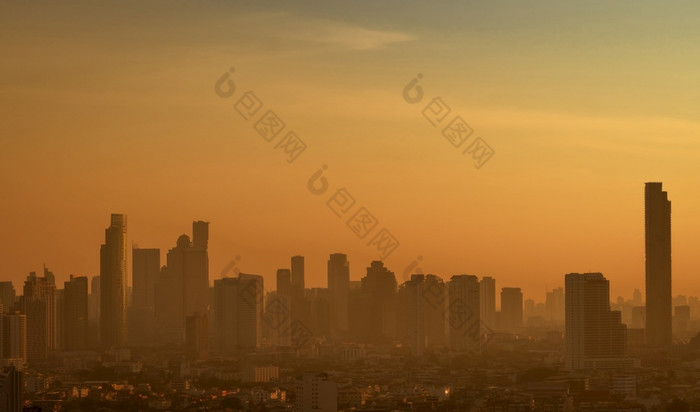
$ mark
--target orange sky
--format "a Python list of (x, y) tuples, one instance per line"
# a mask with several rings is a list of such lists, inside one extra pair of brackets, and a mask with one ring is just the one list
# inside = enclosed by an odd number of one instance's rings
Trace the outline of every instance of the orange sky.
[[(660, 2), (590, 2), (566, 6), (554, 1), (432, 4), (399, 0), (382, 2), (332, 2), (198, 3), (133, 2), (7, 3), (0, 6), (0, 42), (3, 58), (0, 67), (0, 165), (3, 226), (1, 278), (20, 282), (44, 263), (63, 281), (71, 274), (96, 275), (99, 269), (99, 249), (111, 213), (127, 213), (129, 241), (147, 247), (170, 249), (196, 218), (210, 221), (210, 277), (213, 281), (235, 255), (241, 271), (264, 275), (270, 289), (275, 269), (289, 266), (289, 256), (302, 253), (307, 259), (307, 285), (326, 286), (325, 264), (329, 253), (348, 253), (352, 279), (359, 279), (377, 254), (326, 207), (326, 200), (342, 186), (400, 240), (400, 247), (385, 261), (401, 282), (405, 268), (420, 254), (422, 271), (446, 277), (463, 273), (496, 277), (497, 287), (522, 286), (527, 297), (543, 300), (545, 289), (562, 286), (565, 272), (602, 271), (611, 282), (611, 294), (629, 296), (644, 284), (643, 191), (645, 181), (663, 181), (672, 203), (674, 294), (698, 294), (700, 220), (699, 211), (700, 140), (699, 99), (697, 3), (681, 2), (660, 8)], [(479, 170), (420, 114), (428, 100), (439, 96), (495, 150), (495, 156)], [(261, 112), (272, 109), (309, 147), (291, 165), (232, 108), (245, 91), (253, 91), (265, 105)], [(415, 106), (404, 102), (401, 89), (419, 72), (426, 99)], [(306, 188), (308, 178), (325, 163), (330, 189), (324, 196), (312, 195)], [(214, 94), (214, 83), (231, 66), (237, 94), (226, 100)]]

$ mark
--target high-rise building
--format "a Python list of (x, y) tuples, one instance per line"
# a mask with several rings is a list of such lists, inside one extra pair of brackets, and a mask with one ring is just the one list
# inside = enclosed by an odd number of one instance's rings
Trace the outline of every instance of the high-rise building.
[(328, 269), (327, 276), (331, 305), (331, 332), (338, 335), (347, 331), (349, 324), (348, 310), (349, 306), (349, 283), (350, 279), (349, 270), (349, 263), (345, 254), (340, 253), (330, 254), (328, 262)]
[(27, 318), (25, 314), (22, 314), (18, 311), (10, 314), (2, 314), (2, 328), (0, 331), (2, 345), (0, 345), (0, 358), (6, 359), (6, 363), (14, 364), (17, 368), (23, 368), (27, 361)]
[(480, 296), (480, 286), (478, 278), (472, 275), (453, 275), (447, 285), (448, 291), (447, 295), (448, 301), (448, 324), (449, 346), (450, 350), (459, 352), (468, 351), (472, 352), (480, 351), (481, 347)]
[(167, 342), (183, 343), (184, 338), (185, 320), (187, 316), (197, 313), (206, 313), (209, 302), (208, 290), (209, 286), (208, 235), (208, 222), (197, 221), (193, 222), (193, 241), (185, 233), (178, 238), (176, 246), (167, 252), (167, 266), (160, 271), (156, 287), (155, 314), (158, 326), (161, 330), (160, 337)]
[(215, 301), (214, 305), (216, 346), (219, 353), (226, 354), (235, 354), (241, 351), (252, 351), (261, 346), (262, 340), (262, 330), (264, 293), (263, 276), (245, 274), (241, 273), (237, 278), (223, 278), (214, 282)]
[(90, 279), (90, 293), (88, 297), (88, 345), (92, 348), (96, 348), (100, 346), (100, 311), (101, 307), (100, 302), (101, 293), (100, 280), (100, 275), (94, 276)]
[(672, 341), (672, 274), (671, 251), (671, 203), (668, 199), (667, 192), (662, 190), (662, 182), (650, 182), (645, 184), (645, 212), (646, 294), (646, 330), (647, 344), (652, 347), (661, 347), (670, 345)]
[(298, 286), (301, 290), (305, 290), (305, 280), (304, 257), (302, 256), (293, 256), (291, 259), (291, 286)]
[(120, 214), (112, 214), (110, 226), (105, 230), (105, 241), (100, 250), (100, 339), (102, 347), (121, 347), (126, 344), (127, 324), (126, 302), (127, 276), (127, 216)]
[(132, 248), (132, 267), (133, 289), (133, 298), (132, 305), (136, 307), (148, 307), (153, 308), (155, 303), (155, 287), (160, 271), (160, 249), (150, 249)]
[(565, 302), (564, 289), (560, 287), (546, 293), (546, 300), (545, 302), (548, 320), (556, 324), (560, 324), (564, 321), (565, 309)]
[(70, 281), (64, 283), (63, 312), (62, 310), (63, 344), (63, 350), (85, 350), (88, 346), (88, 280), (86, 276), (76, 277), (70, 275)]
[(291, 274), (290, 307), (293, 324), (310, 324), (312, 315), (311, 308), (311, 303), (306, 299), (305, 292), (305, 261), (303, 256), (293, 256), (291, 259)]
[(565, 276), (566, 321), (566, 367), (571, 370), (627, 367), (632, 365), (632, 360), (627, 357), (627, 332), (626, 325), (621, 322), (621, 312), (610, 310), (609, 289), (609, 281), (600, 273), (588, 273), (582, 274), (572, 273)]
[(14, 366), (9, 366), (0, 371), (0, 411), (15, 412), (22, 412), (24, 400), (23, 399), (24, 387), (23, 372), (18, 370)]
[(296, 379), (296, 394), (294, 409), (295, 412), (335, 412), (338, 410), (337, 387), (336, 382), (325, 373), (306, 373)]
[(291, 301), (292, 295), (291, 274), (289, 269), (278, 269), (276, 275), (276, 293), (272, 299), (267, 302), (266, 309), (266, 315), (267, 323), (270, 327), (271, 339), (273, 346), (291, 346)]
[(365, 309), (365, 334), (364, 338), (369, 341), (380, 341), (390, 339), (396, 337), (396, 300), (397, 282), (394, 272), (387, 269), (382, 261), (372, 261), (366, 272), (366, 276), (362, 278), (361, 295), (364, 295)]
[(14, 311), (16, 295), (14, 287), (12, 281), (4, 281), (0, 283), (0, 305), (2, 305), (4, 313), (13, 313)]
[(501, 292), (501, 306), (500, 329), (510, 333), (516, 333), (521, 330), (523, 323), (523, 296), (520, 288), (504, 287)]
[(496, 279), (487, 276), (482, 278), (480, 282), (480, 312), (481, 320), (485, 326), (492, 330), (496, 328)]
[(410, 279), (399, 286), (397, 294), (397, 334), (406, 346), (410, 347), (413, 355), (418, 356), (423, 355), (426, 349), (426, 333), (425, 329), (426, 323), (424, 295), (425, 297), (425, 276), (421, 274), (412, 274)]
[(207, 358), (209, 349), (208, 320), (206, 315), (198, 313), (188, 316), (186, 320), (186, 353), (188, 358), (192, 360), (203, 360)]
[(21, 311), (27, 316), (27, 355), (29, 363), (41, 363), (47, 359), (49, 351), (57, 348), (56, 311), (56, 289), (52, 277), (37, 277), (35, 272), (31, 272), (24, 283), (23, 295), (20, 300)]

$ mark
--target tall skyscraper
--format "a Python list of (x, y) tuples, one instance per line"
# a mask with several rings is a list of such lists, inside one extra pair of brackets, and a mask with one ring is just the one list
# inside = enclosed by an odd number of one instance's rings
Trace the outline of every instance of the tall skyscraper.
[(415, 356), (423, 355), (426, 349), (426, 318), (424, 309), (426, 305), (424, 301), (425, 291), (425, 276), (421, 274), (413, 274), (409, 280), (400, 285), (397, 294), (397, 335), (403, 341), (405, 345), (411, 348), (411, 352)]
[(366, 272), (366, 276), (362, 278), (361, 294), (364, 296), (365, 314), (365, 338), (369, 341), (384, 341), (396, 337), (396, 301), (397, 281), (394, 273), (384, 266), (383, 261), (372, 261)]
[(88, 280), (86, 276), (76, 277), (70, 275), (70, 281), (64, 283), (63, 311), (62, 315), (63, 337), (63, 350), (83, 350), (87, 349), (88, 343)]
[(2, 305), (4, 313), (12, 313), (14, 310), (16, 295), (14, 287), (12, 281), (5, 281), (0, 283), (0, 305)]
[(214, 282), (215, 303), (214, 301), (216, 347), (218, 352), (224, 354), (235, 354), (242, 351), (251, 351), (261, 346), (262, 340), (262, 329), (264, 297), (264, 288), (262, 276), (245, 274), (241, 273), (238, 278), (223, 278)]
[(23, 295), (20, 300), (21, 311), (27, 316), (27, 355), (29, 363), (41, 363), (47, 359), (49, 350), (57, 349), (56, 310), (56, 290), (52, 277), (37, 277), (35, 272), (31, 272), (24, 283)]
[(501, 323), (500, 328), (506, 332), (515, 333), (519, 332), (523, 325), (523, 296), (520, 288), (515, 288), (508, 287), (502, 288), (501, 295)]
[(647, 344), (652, 347), (661, 347), (670, 345), (672, 340), (672, 280), (671, 247), (671, 203), (668, 199), (667, 192), (662, 190), (662, 182), (650, 182), (645, 184), (645, 211), (646, 295), (646, 332)]
[(291, 274), (289, 269), (278, 269), (276, 275), (276, 295), (268, 304), (266, 312), (268, 323), (271, 327), (271, 334), (272, 344), (276, 346), (291, 346), (291, 299), (292, 295)]
[(478, 278), (472, 275), (456, 275), (451, 277), (448, 283), (448, 322), (449, 348), (453, 351), (461, 352), (464, 351), (480, 351), (481, 347), (480, 314), (480, 284)]
[(120, 347), (126, 344), (127, 325), (126, 310), (127, 266), (127, 216), (120, 214), (111, 214), (111, 225), (105, 230), (105, 243), (100, 247), (100, 338), (102, 347)]
[(186, 320), (186, 352), (188, 359), (195, 360), (203, 360), (207, 358), (209, 349), (208, 328), (208, 320), (206, 315), (198, 313), (188, 316)]
[(480, 311), (481, 319), (486, 326), (491, 329), (496, 329), (496, 280), (491, 277), (483, 277), (480, 282)]
[(565, 276), (566, 324), (566, 367), (571, 370), (627, 367), (632, 365), (631, 359), (627, 358), (627, 326), (621, 322), (621, 312), (610, 310), (609, 289), (609, 281), (600, 273), (588, 273), (582, 274), (572, 273)]
[(301, 290), (305, 290), (305, 280), (304, 257), (302, 256), (293, 256), (291, 259), (291, 286), (298, 286)]
[(100, 311), (101, 307), (100, 300), (101, 296), (100, 275), (94, 276), (90, 279), (90, 293), (88, 297), (88, 345), (92, 348), (96, 348), (100, 346)]
[(155, 287), (160, 271), (160, 249), (148, 249), (132, 248), (132, 267), (133, 289), (133, 306), (144, 308), (146, 307), (153, 308), (155, 300)]
[(565, 308), (565, 302), (564, 289), (560, 287), (546, 293), (546, 300), (545, 302), (548, 319), (556, 324), (560, 324), (564, 320)]
[(327, 277), (331, 303), (331, 332), (336, 335), (348, 331), (349, 325), (348, 309), (349, 305), (349, 283), (350, 279), (349, 268), (349, 263), (345, 254), (337, 253), (330, 255), (328, 262), (328, 268)]
[(2, 314), (2, 328), (0, 331), (2, 345), (0, 345), (0, 357), (5, 359), (5, 363), (13, 364), (19, 368), (23, 368), (27, 361), (27, 319), (25, 314), (17, 312), (10, 314)]

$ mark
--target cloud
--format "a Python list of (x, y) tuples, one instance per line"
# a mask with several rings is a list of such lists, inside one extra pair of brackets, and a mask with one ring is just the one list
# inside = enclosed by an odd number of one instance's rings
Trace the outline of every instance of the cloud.
[(401, 43), (415, 40), (415, 37), (405, 33), (393, 31), (384, 31), (368, 29), (363, 27), (348, 25), (343, 23), (339, 24), (336, 22), (325, 22), (321, 23), (316, 23), (307, 34), (307, 40), (322, 44), (334, 45), (353, 50), (366, 50), (381, 49), (397, 43)]

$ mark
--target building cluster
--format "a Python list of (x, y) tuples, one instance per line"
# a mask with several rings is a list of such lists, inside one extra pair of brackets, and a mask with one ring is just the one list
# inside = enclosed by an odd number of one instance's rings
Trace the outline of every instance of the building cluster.
[[(194, 221), (191, 236), (181, 234), (162, 266), (160, 249), (131, 248), (132, 287), (128, 286), (127, 216), (113, 214), (100, 249), (100, 274), (94, 277), (70, 276), (60, 289), (51, 270), (29, 274), (18, 297), (11, 282), (0, 282), (0, 404), (20, 405), (24, 392), (41, 394), (36, 401), (59, 403), (96, 393), (100, 402), (123, 398), (147, 404), (149, 409), (173, 408), (172, 393), (188, 392), (189, 402), (219, 402), (228, 397), (200, 383), (207, 380), (274, 385), (265, 395), (248, 393), (245, 402), (265, 399), (283, 409), (332, 411), (342, 407), (368, 409), (430, 407), (456, 400), (460, 391), (483, 397), (483, 407), (505, 403), (529, 410), (537, 398), (557, 398), (555, 410), (568, 410), (587, 396), (596, 397), (578, 386), (572, 377), (605, 371), (614, 386), (629, 387), (634, 371), (668, 361), (672, 350), (692, 353), (700, 343), (690, 339), (698, 330), (699, 299), (671, 295), (670, 203), (660, 183), (647, 183), (645, 192), (646, 256), (646, 305), (637, 289), (629, 301), (621, 297), (611, 304), (609, 280), (602, 273), (571, 273), (564, 276), (564, 286), (547, 292), (545, 302), (524, 299), (520, 287), (497, 287), (495, 277), (460, 274), (445, 278), (432, 274), (415, 273), (400, 282), (383, 261), (371, 261), (360, 280), (351, 280), (348, 255), (332, 253), (327, 260), (327, 288), (306, 287), (304, 256), (292, 256), (289, 267), (276, 270), (274, 290), (268, 290), (261, 274), (235, 273), (210, 282), (208, 248), (209, 222)], [(510, 378), (498, 380), (493, 388), (481, 385), (457, 385), (461, 378), (453, 375), (444, 380), (437, 372), (421, 381), (412, 378), (413, 389), (392, 374), (372, 372), (377, 380), (368, 382), (367, 376), (346, 374), (345, 369), (366, 369), (387, 360), (441, 358), (431, 364), (450, 364), (450, 358), (478, 359), (537, 348), (547, 366), (567, 373), (502, 392)], [(75, 371), (105, 372), (111, 378), (152, 373), (154, 382), (167, 381), (167, 391), (156, 392), (114, 380), (84, 383)], [(301, 359), (326, 359), (340, 370), (310, 372)], [(401, 389), (389, 396), (380, 379), (389, 379)], [(49, 391), (53, 382), (76, 382), (71, 386), (62, 385), (58, 394)]]

